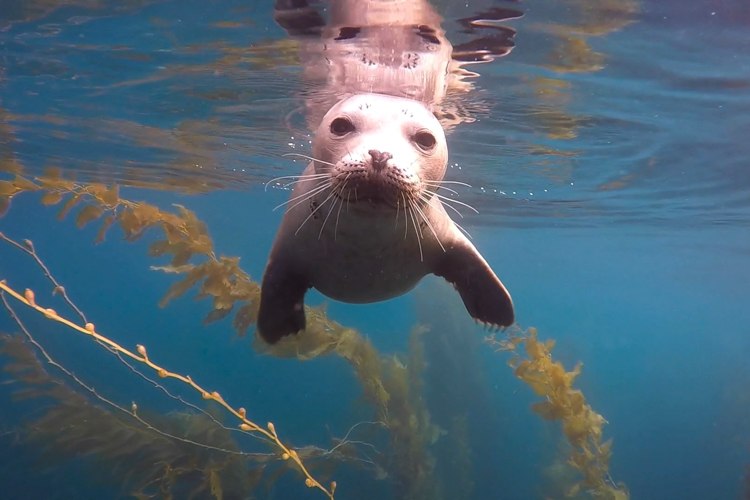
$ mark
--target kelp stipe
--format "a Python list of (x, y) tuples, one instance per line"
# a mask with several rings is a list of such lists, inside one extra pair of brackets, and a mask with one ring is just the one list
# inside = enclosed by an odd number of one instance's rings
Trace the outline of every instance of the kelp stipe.
[[(219, 428), (206, 416), (193, 413), (162, 415), (144, 415), (145, 419), (166, 434), (183, 436), (184, 440), (175, 439), (162, 435), (119, 414), (98, 406), (48, 372), (33, 350), (32, 344), (18, 336), (0, 336), (0, 355), (10, 361), (3, 368), (17, 388), (13, 399), (43, 399), (52, 401), (41, 415), (28, 422), (19, 432), (21, 441), (34, 445), (43, 463), (56, 465), (72, 457), (91, 456), (108, 466), (99, 470), (95, 477), (118, 487), (123, 495), (139, 498), (178, 498), (184, 495), (193, 495), (208, 498), (244, 498), (259, 485), (267, 462), (275, 460), (274, 453), (243, 456), (228, 431)], [(207, 447), (196, 447), (187, 441), (206, 443)]]
[[(296, 450), (284, 444), (279, 438), (273, 423), (269, 422), (265, 428), (248, 419), (246, 411), (243, 407), (236, 408), (227, 403), (217, 391), (206, 390), (189, 376), (172, 372), (152, 361), (143, 345), (137, 345), (135, 352), (125, 348), (97, 331), (93, 323), (87, 322), (82, 326), (60, 315), (52, 309), (38, 305), (35, 293), (28, 288), (21, 294), (8, 285), (5, 280), (0, 280), (0, 296), (3, 304), (11, 317), (49, 364), (56, 367), (97, 399), (124, 414), (128, 414), (146, 429), (162, 437), (214, 451), (243, 456), (252, 456), (253, 454), (207, 445), (166, 432), (146, 421), (139, 415), (137, 406), (134, 402), (129, 410), (105, 398), (97, 393), (96, 389), (82, 381), (63, 366), (54, 360), (34, 338), (8, 301), (9, 296), (51, 320), (89, 337), (95, 342), (115, 355), (136, 373), (149, 380), (149, 378), (128, 362), (134, 361), (151, 369), (158, 377), (176, 379), (199, 393), (203, 399), (215, 402), (238, 420), (240, 429), (244, 432), (258, 436), (272, 446), (278, 448), (277, 456), (286, 461), (291, 461), (304, 476), (306, 486), (320, 490), (332, 500), (337, 484), (331, 481), (330, 488), (326, 488), (313, 477), (307, 469)], [(0, 233), (0, 239), (30, 255), (41, 268), (45, 275), (54, 285), (53, 293), (61, 293), (68, 305), (85, 321), (85, 316), (67, 296), (64, 288), (54, 278), (36, 252), (32, 243), (26, 240), (21, 244)], [(72, 441), (58, 441), (59, 448), (63, 451), (71, 446), (75, 449), (75, 435), (67, 435)], [(105, 425), (104, 428), (92, 429), (97, 435), (93, 442), (103, 438), (98, 433), (115, 427)], [(132, 448), (133, 442), (120, 450), (129, 450), (136, 455), (144, 451), (137, 448)], [(56, 408), (61, 412), (61, 418), (67, 415), (62, 401)], [(91, 430), (88, 427), (80, 437), (81, 441), (86, 441)], [(211, 487), (212, 491), (220, 486), (216, 483)], [(94, 451), (107, 451), (98, 447)], [(164, 388), (152, 381), (156, 387)], [(214, 481), (218, 481), (218, 476), (214, 476)], [(213, 418), (214, 424), (219, 422)]]
[(554, 340), (540, 341), (537, 336), (537, 329), (532, 327), (525, 332), (512, 332), (508, 339), (499, 339), (495, 336), (487, 337), (488, 343), (499, 351), (511, 351), (514, 355), (509, 363), (517, 377), (528, 385), (538, 395), (545, 399), (531, 406), (533, 411), (545, 419), (560, 421), (564, 435), (571, 449), (566, 463), (579, 472), (583, 478), (571, 486), (564, 494), (568, 497), (575, 497), (584, 491), (596, 497), (611, 500), (625, 500), (630, 497), (624, 484), (615, 484), (608, 473), (612, 444), (611, 440), (602, 443), (602, 427), (607, 421), (592, 409), (580, 390), (573, 388), (573, 384), (581, 369), (580, 362), (572, 371), (566, 371), (562, 363), (553, 360), (551, 352), (555, 344)]

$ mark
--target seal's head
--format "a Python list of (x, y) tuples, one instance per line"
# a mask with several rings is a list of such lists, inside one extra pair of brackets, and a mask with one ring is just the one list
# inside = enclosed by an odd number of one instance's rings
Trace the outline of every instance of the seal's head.
[(423, 103), (419, 101), (379, 94), (357, 94), (341, 101), (332, 107), (324, 117), (315, 135), (313, 146), (316, 173), (327, 173), (330, 177), (334, 194), (354, 206), (366, 202), (370, 210), (375, 206), (388, 210), (427, 202), (444, 177), (448, 154), (444, 132), (439, 122)]

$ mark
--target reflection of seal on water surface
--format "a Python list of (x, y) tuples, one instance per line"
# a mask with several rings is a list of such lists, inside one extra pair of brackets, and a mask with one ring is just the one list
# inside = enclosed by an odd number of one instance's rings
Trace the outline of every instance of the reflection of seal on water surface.
[[(440, 30), (419, 22), (439, 20), (426, 2), (359, 2), (340, 0), (331, 2), (332, 17), (342, 23), (334, 27), (332, 43), (340, 39), (348, 41), (364, 29), (369, 34), (359, 52), (351, 50), (352, 44), (326, 49), (326, 54), (337, 59), (328, 63), (327, 89), (308, 101), (308, 121), (317, 114), (311, 161), (296, 184), (271, 252), (263, 280), (258, 323), (258, 333), (269, 343), (305, 328), (303, 297), (310, 286), (337, 300), (358, 303), (381, 301), (407, 292), (425, 275), (431, 273), (444, 277), (457, 288), (469, 313), (478, 321), (495, 326), (508, 326), (515, 320), (510, 295), (482, 257), (449, 217), (440, 199), (448, 155), (444, 131), (431, 108), (443, 98), (447, 84), (445, 78), (450, 58), (450, 46)], [(396, 18), (390, 5), (411, 5), (409, 11)], [(306, 21), (314, 26), (318, 19), (303, 9)], [(323, 106), (330, 108), (321, 119)], [(348, 24), (353, 20), (366, 25)]]

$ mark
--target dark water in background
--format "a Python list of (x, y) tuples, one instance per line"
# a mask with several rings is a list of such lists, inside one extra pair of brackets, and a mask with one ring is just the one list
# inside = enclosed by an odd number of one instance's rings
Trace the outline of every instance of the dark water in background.
[[(743, 482), (750, 459), (750, 164), (750, 3), (739, 1), (600, 3), (598, 8), (573, 1), (500, 4), (524, 11), (525, 17), (504, 23), (517, 29), (516, 48), (505, 58), (470, 68), (481, 74), (464, 103), (477, 118), (450, 133), (450, 179), (472, 183), (459, 197), (480, 210), (460, 221), (514, 295), (519, 325), (539, 327), (541, 337), (556, 339), (555, 356), (569, 366), (585, 364), (578, 384), (595, 410), (607, 417), (606, 436), (615, 439), (611, 472), (638, 499), (743, 498)], [(259, 279), (281, 212), (271, 210), (289, 195), (283, 190), (262, 188), (271, 177), (298, 173), (303, 166), (279, 155), (292, 151), (310, 152), (299, 95), (304, 91), (294, 45), (273, 22), (269, 2), (32, 2), (0, 0), (0, 166), (21, 165), (29, 177), (55, 165), (83, 180), (119, 181), (123, 198), (190, 207), (207, 225), (218, 253), (241, 257), (243, 268)], [(175, 278), (148, 269), (157, 262), (146, 254), (151, 235), (134, 244), (123, 242), (115, 228), (103, 244), (94, 246), (97, 228), (76, 229), (72, 219), (60, 223), (35, 193), (16, 197), (0, 231), (18, 239), (29, 238), (66, 288), (102, 331), (130, 346), (141, 342), (168, 367), (193, 376), (240, 404), (259, 422), (272, 420), (291, 443), (330, 446), (330, 438), (373, 416), (348, 365), (331, 356), (304, 363), (257, 355), (247, 339), (238, 339), (227, 320), (203, 326), (209, 304), (183, 297), (161, 310), (156, 305)], [(538, 498), (562, 440), (557, 424), (546, 424), (528, 408), (535, 398), (506, 365), (508, 358), (480, 343), (485, 333), (466, 318), (460, 301), (437, 279), (425, 279), (415, 292), (386, 303), (363, 306), (328, 303), (329, 316), (364, 332), (382, 353), (405, 352), (410, 328), (417, 321), (431, 325), (457, 342), (452, 361), (427, 338), (426, 398), (434, 421), (445, 428), (453, 416), (466, 414), (474, 477), (473, 498)], [(0, 498), (101, 498), (125, 494), (103, 480), (108, 464), (71, 460), (64, 465), (39, 463), (35, 453), (45, 445), (15, 445), (15, 427), (40, 415), (43, 404), (10, 402), (6, 385), (0, 387)], [(105, 353), (65, 330), (49, 334), (47, 321), (27, 317), (41, 341), (103, 393), (128, 407), (131, 401), (161, 412), (179, 409), (136, 380)], [(341, 498), (387, 498), (393, 495), (387, 481), (345, 468), (335, 474)], [(0, 250), (0, 276), (19, 288), (46, 289), (27, 259), (5, 245)], [(487, 6), (436, 1), (453, 44), (467, 38), (456, 21)], [(304, 488), (295, 473), (288, 473), (265, 498), (322, 498)], [(16, 326), (3, 315), (0, 328), (11, 333)], [(308, 302), (324, 301), (313, 292)]]

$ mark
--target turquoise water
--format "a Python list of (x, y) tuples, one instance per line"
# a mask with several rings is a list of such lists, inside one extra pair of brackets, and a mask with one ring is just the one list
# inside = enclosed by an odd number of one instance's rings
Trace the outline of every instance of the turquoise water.
[[(517, 31), (510, 54), (469, 68), (479, 74), (469, 92), (451, 98), (473, 119), (449, 132), (450, 166), (447, 178), (473, 185), (459, 190), (460, 200), (477, 207), (460, 221), (513, 295), (520, 328), (538, 327), (540, 338), (556, 340), (553, 356), (568, 368), (584, 363), (577, 384), (594, 410), (605, 416), (604, 439), (613, 439), (610, 478), (626, 484), (633, 499), (736, 499), (750, 495), (750, 265), (750, 35), (750, 5), (741, 1), (652, 1), (591, 3), (572, 1), (493, 3), (525, 14), (501, 23)], [(298, 174), (304, 165), (282, 154), (311, 151), (303, 106), (308, 91), (294, 42), (273, 20), (270, 2), (126, 1), (35, 2), (0, 0), (0, 180), (41, 177), (52, 166), (80, 182), (119, 183), (121, 198), (145, 201), (170, 211), (184, 205), (206, 224), (217, 254), (240, 257), (243, 270), (260, 280), (288, 190), (263, 187), (273, 177)], [(161, 309), (157, 304), (178, 277), (151, 269), (169, 261), (148, 256), (148, 245), (161, 237), (155, 229), (133, 243), (115, 226), (102, 244), (95, 244), (99, 223), (76, 229), (74, 213), (61, 222), (39, 192), (15, 194), (0, 230), (17, 241), (28, 238), (71, 297), (100, 331), (129, 348), (144, 343), (153, 359), (214, 389), (258, 422), (273, 421), (283, 440), (330, 451), (354, 424), (378, 419), (350, 365), (334, 354), (303, 362), (257, 353), (250, 334), (239, 338), (228, 319), (204, 324), (212, 304), (190, 292)], [(429, 276), (411, 293), (384, 303), (348, 306), (309, 292), (308, 304), (326, 304), (327, 316), (366, 335), (382, 356), (409, 365), (409, 332), (416, 323), (425, 325), (423, 383), (412, 387), (411, 398), (426, 408), (438, 432), (424, 447), (443, 498), (559, 498), (567, 447), (558, 422), (544, 422), (529, 406), (540, 399), (506, 366), (512, 355), (494, 352), (448, 285)], [(75, 439), (67, 450), (38, 429), (38, 420), (56, 404), (50, 397), (14, 398), (25, 383), (5, 370), (0, 387), (0, 484), (3, 498), (121, 498), (134, 492), (138, 468), (163, 466), (137, 445), (119, 455), (89, 452)], [(128, 409), (134, 401), (147, 420), (187, 408), (142, 380), (101, 347), (16, 305), (24, 323), (49, 353), (105, 397)], [(317, 478), (338, 481), (337, 498), (405, 498), (387, 429), (367, 423), (353, 429), (349, 457), (319, 456), (308, 461)], [(0, 244), (0, 277), (17, 289), (34, 288), (38, 302), (68, 312), (30, 258), (6, 243)], [(262, 465), (265, 481), (254, 492), (255, 498), (326, 498), (304, 487), (302, 476), (271, 461)], [(459, 20), (487, 10), (491, 2), (434, 2), (453, 46), (473, 40)], [(114, 411), (51, 366), (48, 373), (99, 406)], [(197, 472), (175, 490), (175, 498), (188, 498), (189, 485), (201, 483)], [(244, 437), (238, 443), (246, 451), (268, 453), (272, 450)], [(17, 324), (1, 313), (0, 331), (19, 336)], [(86, 418), (78, 426), (86, 436), (102, 431)], [(199, 406), (203, 401), (178, 385), (168, 386)], [(142, 431), (143, 424), (121, 413), (126, 424)], [(61, 422), (58, 436), (76, 435)], [(5, 355), (0, 366), (12, 369), (14, 361)]]

